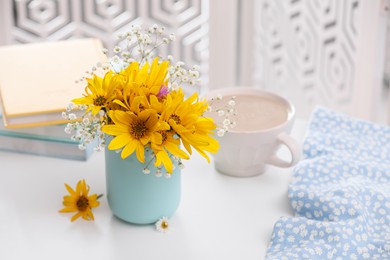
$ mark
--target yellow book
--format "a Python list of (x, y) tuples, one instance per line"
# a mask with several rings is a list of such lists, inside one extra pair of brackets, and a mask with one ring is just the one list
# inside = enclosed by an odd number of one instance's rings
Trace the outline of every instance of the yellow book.
[(97, 62), (104, 62), (106, 58), (102, 51), (102, 44), (100, 40), (96, 39), (79, 39), (73, 40), (17, 45), (0, 47), (0, 90), (1, 102), (3, 106), (3, 113), (4, 125), (9, 128), (29, 127), (64, 123), (68, 122), (61, 117), (61, 113), (74, 98), (81, 97), (84, 92), (84, 85), (76, 83), (76, 80), (84, 76), (86, 71), (91, 69)]

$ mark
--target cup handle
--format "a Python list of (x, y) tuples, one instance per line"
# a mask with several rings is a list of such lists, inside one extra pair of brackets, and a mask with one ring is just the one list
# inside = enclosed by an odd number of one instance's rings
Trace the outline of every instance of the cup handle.
[(277, 140), (278, 144), (285, 145), (289, 150), (291, 154), (291, 160), (290, 162), (282, 159), (275, 154), (270, 157), (270, 159), (268, 159), (267, 163), (278, 167), (287, 168), (293, 166), (299, 161), (300, 157), (300, 147), (296, 140), (291, 137), (285, 133), (282, 133), (278, 135)]

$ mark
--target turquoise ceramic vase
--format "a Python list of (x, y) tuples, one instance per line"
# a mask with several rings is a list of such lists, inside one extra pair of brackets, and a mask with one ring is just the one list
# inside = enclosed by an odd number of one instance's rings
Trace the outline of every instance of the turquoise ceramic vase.
[[(178, 207), (180, 201), (181, 191), (181, 175), (180, 168), (176, 165), (172, 174), (169, 179), (165, 175), (166, 172), (164, 168), (161, 169), (162, 175), (156, 174), (157, 168), (153, 166), (154, 161), (148, 164), (151, 157), (151, 151), (145, 148), (145, 163), (140, 163), (134, 153), (125, 159), (121, 159), (120, 153), (108, 150), (106, 146), (105, 152), (106, 172), (106, 182), (108, 203), (114, 215), (123, 220), (135, 224), (149, 224), (157, 222), (162, 217), (171, 217)], [(146, 166), (151, 172), (146, 175), (143, 171)]]

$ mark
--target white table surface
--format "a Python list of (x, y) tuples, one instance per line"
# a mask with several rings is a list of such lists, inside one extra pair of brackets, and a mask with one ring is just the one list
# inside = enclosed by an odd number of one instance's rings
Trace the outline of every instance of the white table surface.
[[(95, 222), (88, 222), (80, 219), (73, 223), (69, 222), (72, 214), (61, 214), (57, 211), (62, 208), (62, 197), (67, 194), (63, 183), (67, 183), (74, 187), (78, 180), (85, 178), (93, 193), (105, 193), (104, 153), (96, 153), (86, 162), (75, 161), (4, 152), (0, 152), (0, 259), (120, 259), (197, 260), (220, 259), (263, 259), (276, 221), (282, 216), (292, 215), (287, 196), (287, 191), (292, 172), (292, 168), (284, 169), (269, 167), (265, 173), (259, 176), (248, 178), (236, 178), (223, 175), (215, 171), (214, 166), (196, 154), (185, 164), (186, 168), (182, 172), (182, 194), (180, 206), (170, 221), (169, 233), (156, 232), (153, 225), (134, 225), (123, 222), (112, 215), (104, 196), (101, 200), (101, 205), (94, 210)], [(297, 119), (291, 134), (301, 142), (305, 134), (306, 122)], [(287, 156), (283, 149), (281, 155)]]

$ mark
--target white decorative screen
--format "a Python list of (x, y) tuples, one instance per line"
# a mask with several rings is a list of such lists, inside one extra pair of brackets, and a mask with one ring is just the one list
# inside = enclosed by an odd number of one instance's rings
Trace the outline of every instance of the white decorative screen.
[(359, 33), (358, 23), (359, 15), (363, 15), (360, 5), (361, 0), (315, 0), (305, 1), (301, 0), (287, 1), (262, 0), (256, 2), (255, 9), (257, 13), (255, 25), (256, 35), (255, 39), (256, 67), (255, 82), (263, 88), (275, 90), (281, 92), (292, 99), (302, 114), (316, 103), (333, 107), (339, 107), (351, 101), (353, 91), (356, 64), (357, 44), (357, 37)]
[(181, 60), (190, 65), (203, 65), (208, 57), (208, 28), (209, 6), (208, 0), (12, 0), (1, 0), (0, 7), (0, 18), (7, 28), (0, 28), (0, 32), (4, 30), (2, 37), (6, 39), (2, 44), (26, 43), (30, 42), (63, 40), (71, 38), (90, 37), (99, 37), (110, 51), (117, 42), (116, 36), (120, 33), (126, 31), (133, 25), (141, 25), (150, 26), (156, 23), (166, 27), (166, 34), (175, 33), (176, 40), (165, 52), (174, 55), (175, 59)]

